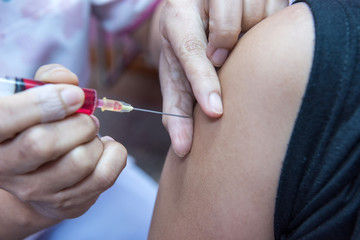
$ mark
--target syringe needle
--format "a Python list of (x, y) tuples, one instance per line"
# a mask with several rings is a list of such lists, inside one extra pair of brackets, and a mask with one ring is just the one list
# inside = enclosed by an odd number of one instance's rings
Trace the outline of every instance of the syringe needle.
[[(190, 116), (186, 116), (155, 111), (138, 108), (133, 108), (130, 104), (120, 101), (113, 100), (105, 98), (101, 99), (98, 99), (96, 90), (83, 88), (85, 96), (84, 103), (82, 107), (76, 112), (83, 113), (90, 115), (93, 114), (96, 108), (101, 108), (102, 111), (125, 112), (130, 112), (134, 110), (152, 113), (171, 116), (186, 118), (191, 118)], [(4, 77), (0, 76), (0, 96), (7, 96), (30, 88), (44, 85), (46, 83), (38, 81), (29, 79), (9, 77)]]
[(190, 118), (192, 117), (181, 115), (173, 114), (156, 111), (138, 108), (136, 108), (127, 103), (120, 101), (119, 101), (108, 99), (104, 97), (102, 100), (100, 98), (98, 101), (97, 107), (102, 109), (102, 111), (106, 111), (123, 112), (130, 112), (134, 110), (152, 113), (164, 115), (179, 117), (186, 118)]
[(133, 110), (141, 111), (146, 112), (157, 114), (172, 116), (186, 118), (190, 118), (190, 116), (179, 115), (175, 114), (166, 113), (157, 111), (150, 110), (138, 108), (133, 107)]

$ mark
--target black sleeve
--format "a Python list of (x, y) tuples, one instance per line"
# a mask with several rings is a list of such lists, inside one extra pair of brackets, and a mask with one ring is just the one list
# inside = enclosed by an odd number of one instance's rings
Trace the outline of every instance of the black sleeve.
[(289, 144), (281, 173), (276, 202), (274, 228), (276, 239), (300, 239), (333, 240), (360, 239), (360, 118), (360, 0), (309, 0), (305, 1), (312, 11), (315, 25), (316, 36), (313, 64), (308, 84)]

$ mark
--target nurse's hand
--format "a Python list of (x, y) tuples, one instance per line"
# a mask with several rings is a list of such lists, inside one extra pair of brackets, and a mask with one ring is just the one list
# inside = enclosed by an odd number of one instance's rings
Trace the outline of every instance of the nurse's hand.
[[(279, 10), (288, 6), (288, 0), (180, 0), (165, 0), (160, 20), (160, 27), (162, 50), (160, 58), (160, 75), (163, 98), (163, 111), (183, 115), (192, 115), (194, 102), (196, 100), (205, 114), (209, 117), (214, 118), (220, 117), (223, 112), (221, 97), (221, 89), (218, 77), (214, 67), (221, 67), (238, 40), (240, 33), (246, 31), (259, 22)], [(192, 119), (185, 119), (164, 116), (163, 121), (169, 132), (174, 150), (180, 157), (188, 153), (191, 147), (193, 132), (193, 124)]]
[(77, 85), (78, 81), (75, 75), (60, 65), (48, 65), (39, 69), (35, 78), (40, 81), (69, 83), (67, 84), (54, 84), (38, 87), (0, 99), (0, 205), (1, 217), (0, 238), (5, 240), (9, 236), (20, 238), (53, 224), (64, 219), (78, 217), (87, 211), (103, 191), (109, 188), (115, 181), (126, 164), (126, 150), (122, 145), (108, 137), (99, 138), (97, 134), (99, 126), (98, 120), (93, 116), (75, 113), (82, 106), (84, 99), (83, 91)]

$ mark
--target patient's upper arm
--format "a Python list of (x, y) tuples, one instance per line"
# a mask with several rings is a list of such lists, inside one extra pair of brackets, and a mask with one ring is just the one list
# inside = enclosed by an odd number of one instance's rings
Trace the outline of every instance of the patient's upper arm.
[(170, 149), (164, 168), (149, 238), (156, 239), (273, 239), (273, 223), (275, 203), (278, 181), (287, 146), (306, 85), (311, 67), (314, 38), (313, 23), (311, 13), (305, 4), (296, 4), (265, 20), (244, 35), (219, 73), (221, 82), (224, 107), (224, 115), (219, 119), (209, 119), (196, 106), (194, 117), (194, 139), (191, 151), (186, 158), (180, 159)]

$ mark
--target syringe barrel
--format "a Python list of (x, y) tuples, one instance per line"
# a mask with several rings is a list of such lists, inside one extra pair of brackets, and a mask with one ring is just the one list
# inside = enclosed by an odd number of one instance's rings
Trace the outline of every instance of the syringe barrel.
[[(34, 87), (45, 85), (46, 83), (39, 81), (29, 79), (12, 77), (4, 77), (0, 76), (0, 97), (8, 96)], [(88, 114), (89, 115), (93, 114), (97, 106), (97, 95), (96, 90), (92, 89), (82, 88), (83, 91), (85, 96), (84, 103), (81, 108), (77, 110), (77, 112), (82, 113)]]
[(85, 97), (84, 102), (80, 109), (77, 110), (78, 113), (82, 113), (90, 115), (93, 114), (96, 109), (97, 105), (97, 93), (94, 89), (82, 88), (82, 89), (84, 92)]

